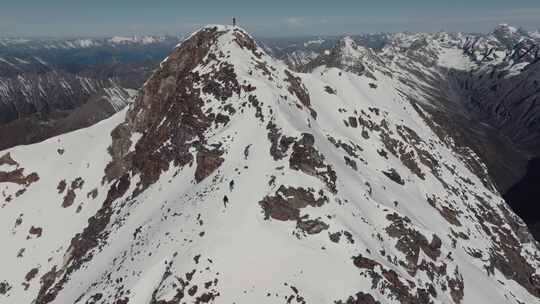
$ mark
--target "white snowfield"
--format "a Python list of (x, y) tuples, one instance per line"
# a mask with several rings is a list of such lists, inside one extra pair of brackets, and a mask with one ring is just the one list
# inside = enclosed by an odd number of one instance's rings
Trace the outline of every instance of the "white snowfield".
[[(166, 59), (145, 86), (136, 102), (112, 117), (93, 126), (28, 146), (21, 146), (0, 152), (0, 265), (0, 304), (87, 303), (141, 304), (156, 303), (519, 303), (539, 303), (540, 248), (483, 174), (486, 169), (470, 151), (456, 147), (451, 137), (436, 135), (430, 114), (410, 101), (411, 95), (425, 103), (422, 92), (400, 82), (403, 61), (381, 66), (374, 61), (373, 78), (323, 66), (308, 74), (295, 73), (257, 47), (252, 49), (241, 41), (253, 41), (244, 30), (229, 26), (209, 26), (192, 35)], [(226, 122), (212, 122), (202, 133), (185, 141), (192, 159), (187, 165), (168, 164), (147, 187), (142, 187), (145, 172), (125, 168), (130, 186), (112, 202), (110, 216), (102, 231), (98, 227), (109, 191), (122, 187), (117, 179), (108, 182), (104, 172), (111, 160), (112, 130), (125, 121), (150, 119), (149, 127), (139, 134), (135, 129), (115, 136), (128, 140), (120, 155), (165, 155), (187, 128), (202, 123), (201, 116), (177, 115), (169, 111), (184, 111), (188, 99), (173, 99), (194, 93), (203, 100), (202, 113), (226, 115)], [(191, 88), (172, 85), (179, 80), (166, 73), (184, 65), (176, 55), (192, 40), (208, 35), (216, 38), (190, 75), (197, 74)], [(205, 149), (222, 151), (217, 167), (211, 160), (207, 176), (198, 182), (194, 177), (203, 162), (200, 141)], [(455, 51), (443, 50), (439, 63), (443, 66), (468, 64)], [(85, 229), (98, 231), (95, 245), (87, 248), (74, 241)], [(219, 99), (213, 92), (225, 91), (236, 82), (239, 88)], [(218, 73), (232, 67), (235, 78), (229, 79)], [(155, 151), (145, 151), (149, 142), (163, 142)], [(512, 276), (504, 267), (516, 267)], [(161, 106), (146, 103), (160, 100)], [(437, 73), (437, 64), (429, 73)]]

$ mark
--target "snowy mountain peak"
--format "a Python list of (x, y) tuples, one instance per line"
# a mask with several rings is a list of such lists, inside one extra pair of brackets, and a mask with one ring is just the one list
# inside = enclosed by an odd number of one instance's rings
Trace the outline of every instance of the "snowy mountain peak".
[(493, 36), (501, 42), (504, 46), (511, 48), (522, 41), (526, 39), (530, 39), (528, 32), (514, 27), (507, 24), (500, 24), (493, 30)]
[(372, 50), (357, 44), (352, 37), (346, 36), (341, 38), (331, 50), (322, 54), (306, 65), (306, 70), (310, 71), (318, 67), (324, 66), (328, 68), (336, 67), (360, 75), (364, 74), (372, 77), (373, 67), (378, 61), (377, 55)]
[(143, 37), (135, 36), (130, 37), (120, 36), (115, 36), (107, 40), (111, 43), (116, 44), (129, 44), (134, 43), (149, 44), (156, 43), (162, 40), (164, 38), (159, 37), (149, 36), (141, 36)]
[(349, 36), (346, 36), (342, 38), (341, 41), (344, 45), (348, 47), (355, 48), (357, 47), (357, 45), (353, 38)]
[[(126, 124), (120, 126), (118, 132), (125, 135), (114, 142), (112, 147), (125, 145), (134, 133), (143, 134), (135, 146), (135, 156), (124, 149), (117, 149), (123, 153), (113, 155), (113, 161), (107, 169), (109, 179), (120, 178), (127, 168), (141, 174), (142, 188), (154, 183), (159, 176), (158, 171), (167, 168), (170, 161), (180, 167), (196, 160), (201, 162), (195, 174), (195, 180), (199, 182), (212, 172), (223, 159), (219, 156), (225, 152), (220, 146), (207, 143), (202, 135), (211, 128), (227, 124), (231, 116), (237, 111), (233, 105), (225, 105), (224, 102), (229, 99), (248, 98), (249, 103), (258, 110), (257, 115), (263, 115), (255, 93), (256, 87), (252, 82), (263, 81), (267, 86), (281, 87), (283, 96), (291, 94), (299, 99), (298, 106), (305, 107), (309, 114), (316, 115), (310, 108), (309, 97), (299, 80), (283, 67), (277, 68), (278, 62), (266, 54), (244, 30), (236, 27), (210, 25), (194, 33), (179, 45), (145, 84), (142, 94), (127, 114)], [(195, 159), (192, 155), (192, 149), (199, 151)], [(140, 161), (131, 161), (134, 157)], [(147, 168), (154, 168), (149, 173)], [(138, 149), (139, 145), (145, 148)]]
[(336, 47), (336, 51), (340, 54), (343, 64), (348, 65), (353, 64), (354, 61), (357, 61), (368, 55), (371, 51), (369, 49), (358, 45), (352, 37), (347, 36), (338, 41)]
[(518, 32), (518, 29), (506, 23), (500, 23), (502, 24), (498, 24), (494, 30), (494, 32), (501, 32), (505, 33), (514, 34)]

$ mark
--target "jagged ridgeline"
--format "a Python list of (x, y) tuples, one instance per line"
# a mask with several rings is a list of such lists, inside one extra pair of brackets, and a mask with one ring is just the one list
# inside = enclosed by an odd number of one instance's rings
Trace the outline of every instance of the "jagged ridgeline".
[(0, 239), (6, 248), (1, 251), (0, 303), (113, 303), (118, 304), (237, 303), (540, 303), (539, 248), (521, 220), (508, 208), (488, 176), (485, 164), (433, 115), (436, 105), (417, 91), (427, 83), (418, 78), (417, 88), (400, 78), (401, 60), (393, 66), (377, 64), (376, 55), (346, 39), (307, 73), (296, 73), (261, 49), (243, 29), (227, 26), (207, 26), (187, 38), (167, 57), (148, 80), (133, 105), (94, 126), (28, 146), (20, 146), (2, 152), (0, 160), (0, 226)]

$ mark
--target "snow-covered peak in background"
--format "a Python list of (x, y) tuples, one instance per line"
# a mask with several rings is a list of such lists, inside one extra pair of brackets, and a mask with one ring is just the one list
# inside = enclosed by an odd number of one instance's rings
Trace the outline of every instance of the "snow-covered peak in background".
[(316, 58), (307, 64), (305, 70), (310, 72), (319, 67), (334, 68), (338, 68), (361, 75), (363, 74), (372, 76), (373, 66), (378, 62), (378, 58), (373, 50), (357, 44), (353, 38), (349, 36), (346, 36), (337, 41), (336, 45), (331, 49), (321, 54)]
[(120, 36), (111, 37), (108, 41), (112, 43), (121, 44), (134, 43), (149, 44), (158, 43), (162, 41), (167, 38), (160, 36), (134, 36), (130, 37)]
[(422, 106), (430, 102), (419, 91), (426, 93), (430, 83), (418, 77), (418, 91), (406, 85), (407, 69), (397, 73), (404, 61), (391, 64), (396, 74), (375, 67), (369, 74), (337, 65), (342, 54), (362, 60), (372, 55), (349, 39), (342, 40), (314, 73), (296, 73), (261, 49), (246, 31), (233, 26), (208, 26), (192, 34), (173, 51), (147, 81), (135, 102), (112, 118), (87, 129), (60, 136), (35, 145), (21, 146), (0, 153), (0, 184), (3, 203), (0, 207), (0, 240), (7, 249), (0, 251), (0, 269), (11, 276), (0, 278), (0, 300), (9, 303), (113, 303), (117, 304), (176, 303), (389, 303), (540, 303), (539, 249), (521, 221), (507, 207), (487, 175), (484, 163)]
[(494, 30), (494, 33), (500, 33), (506, 35), (504, 36), (508, 36), (513, 35), (518, 33), (518, 29), (506, 23), (501, 23), (496, 26)]
[(524, 38), (522, 34), (518, 29), (507, 24), (501, 24), (497, 26), (493, 32), (493, 35), (502, 43), (509, 47), (513, 47), (516, 44), (523, 40)]
[(338, 42), (337, 47), (340, 48), (340, 52), (344, 60), (352, 59), (351, 60), (359, 59), (365, 56), (368, 52), (366, 48), (358, 46), (354, 40), (354, 39), (349, 36), (347, 36)]
[(325, 42), (325, 40), (321, 38), (317, 38), (319, 39), (312, 40), (305, 42), (304, 43), (304, 47), (307, 47), (305, 48), (315, 45), (320, 45)]

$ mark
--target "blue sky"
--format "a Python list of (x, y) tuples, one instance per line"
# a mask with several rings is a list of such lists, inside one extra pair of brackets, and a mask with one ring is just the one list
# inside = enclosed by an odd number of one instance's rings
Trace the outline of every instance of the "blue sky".
[(484, 32), (489, 31), (496, 25), (503, 22), (535, 30), (540, 29), (540, 0), (534, 0), (399, 0), (375, 0), (369, 1), (355, 0), (264, 0), (224, 0), (220, 1), (200, 0), (194, 1), (148, 0), (0, 0), (0, 36), (46, 36), (55, 37), (78, 36), (100, 36), (146, 34), (180, 34), (190, 32), (204, 24), (213, 23), (230, 23), (231, 16), (236, 16), (243, 27), (256, 35), (270, 37), (327, 34), (351, 34), (386, 31), (435, 31), (442, 30), (455, 31)]

